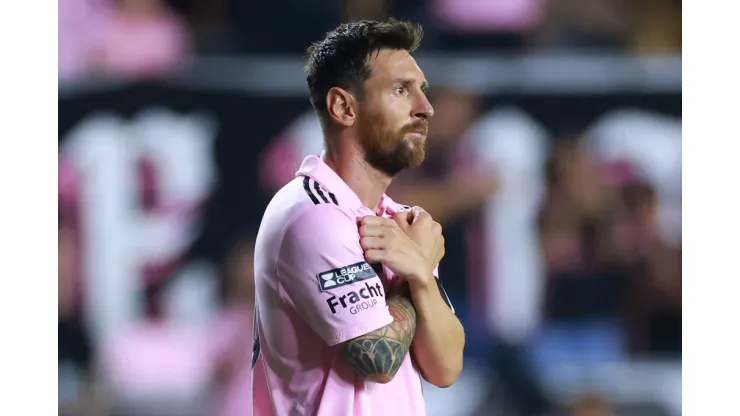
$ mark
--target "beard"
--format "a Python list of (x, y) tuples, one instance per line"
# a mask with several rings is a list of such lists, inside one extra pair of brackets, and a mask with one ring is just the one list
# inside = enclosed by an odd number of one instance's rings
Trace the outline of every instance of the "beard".
[(396, 175), (405, 169), (416, 167), (421, 164), (425, 156), (425, 139), (407, 138), (407, 134), (412, 132), (421, 133), (425, 138), (428, 130), (427, 120), (420, 120), (407, 125), (400, 129), (391, 129), (380, 114), (368, 113), (358, 119), (358, 128), (360, 136), (360, 143), (364, 152), (365, 161), (374, 168), (392, 177)]

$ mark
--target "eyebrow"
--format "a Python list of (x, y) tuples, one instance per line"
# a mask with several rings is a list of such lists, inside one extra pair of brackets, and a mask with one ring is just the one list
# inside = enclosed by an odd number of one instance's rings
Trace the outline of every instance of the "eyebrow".
[[(404, 87), (408, 87), (416, 83), (416, 81), (412, 79), (406, 78), (396, 78), (395, 82), (400, 84), (404, 86)], [(421, 83), (420, 89), (425, 92), (427, 91), (429, 87), (429, 83), (425, 80)]]

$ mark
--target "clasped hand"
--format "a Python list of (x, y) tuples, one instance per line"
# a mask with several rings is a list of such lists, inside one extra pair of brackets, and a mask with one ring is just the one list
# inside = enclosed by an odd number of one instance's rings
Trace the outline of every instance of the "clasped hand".
[(434, 221), (431, 216), (420, 208), (415, 207), (410, 210), (406, 210), (396, 213), (392, 219), (378, 216), (364, 216), (359, 221), (360, 243), (367, 261), (371, 263), (379, 262), (383, 264), (401, 279), (406, 281), (412, 286), (422, 286), (433, 282), (433, 271), (445, 254), (444, 241), (440, 224)]

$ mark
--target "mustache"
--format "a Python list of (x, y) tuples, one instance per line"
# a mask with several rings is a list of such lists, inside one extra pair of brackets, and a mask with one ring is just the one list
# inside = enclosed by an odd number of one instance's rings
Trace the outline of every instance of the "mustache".
[(428, 132), (428, 122), (425, 120), (420, 120), (412, 123), (404, 127), (402, 130), (403, 133), (418, 133), (422, 134), (426, 136)]

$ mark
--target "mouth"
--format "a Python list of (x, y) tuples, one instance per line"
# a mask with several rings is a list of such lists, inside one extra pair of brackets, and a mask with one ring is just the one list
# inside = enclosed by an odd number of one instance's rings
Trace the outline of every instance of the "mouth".
[(422, 138), (426, 138), (427, 134), (426, 132), (418, 131), (410, 131), (406, 134), (418, 137), (424, 139)]

